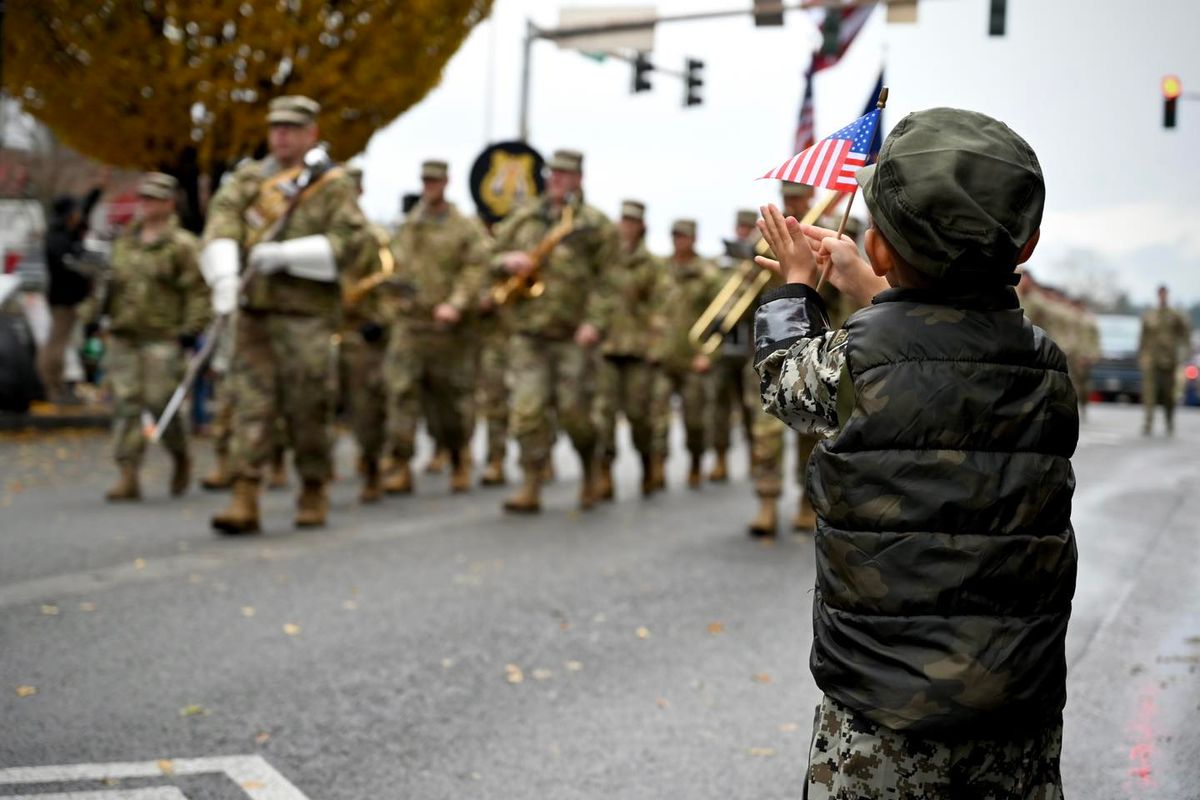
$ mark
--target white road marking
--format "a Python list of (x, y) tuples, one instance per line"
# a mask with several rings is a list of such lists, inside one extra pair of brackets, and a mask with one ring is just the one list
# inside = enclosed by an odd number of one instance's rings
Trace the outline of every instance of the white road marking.
[(186, 796), (178, 789), (173, 787), (156, 787), (127, 790), (116, 790), (27, 795), (3, 795), (4, 800), (187, 800)]
[[(223, 773), (236, 783), (251, 800), (307, 800), (309, 799), (260, 756), (252, 755), (169, 760), (171, 767), (170, 773), (164, 772), (160, 761), (56, 765), (0, 769), (0, 786), (136, 778), (168, 777), (172, 775), (199, 775), (213, 773)], [(64, 800), (93, 800), (119, 800), (125, 798), (140, 800), (177, 800), (183, 795), (135, 795), (128, 792), (116, 794), (110, 792), (61, 795)], [(33, 800), (45, 800), (54, 795), (36, 795)]]

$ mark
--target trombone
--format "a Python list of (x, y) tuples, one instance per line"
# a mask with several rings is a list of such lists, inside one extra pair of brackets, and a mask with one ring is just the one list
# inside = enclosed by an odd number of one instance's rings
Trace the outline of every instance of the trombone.
[[(727, 255), (740, 260), (725, 284), (689, 330), (689, 342), (702, 355), (712, 355), (720, 348), (726, 336), (736, 327), (772, 277), (771, 272), (756, 265), (753, 260), (754, 255), (773, 256), (765, 240), (760, 237), (753, 245), (743, 242), (726, 241)], [(812, 207), (801, 220), (801, 224), (812, 224), (831, 210), (841, 198), (841, 192), (832, 192)]]

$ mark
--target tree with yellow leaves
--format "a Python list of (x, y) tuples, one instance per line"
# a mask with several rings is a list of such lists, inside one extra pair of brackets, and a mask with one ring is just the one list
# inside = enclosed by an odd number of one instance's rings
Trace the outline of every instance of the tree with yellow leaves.
[(265, 140), (264, 114), (272, 96), (303, 93), (321, 103), (320, 129), (338, 159), (362, 151), (373, 132), (415, 104), (438, 83), (444, 66), (476, 24), (488, 15), (493, 0), (144, 0), (9, 0), (4, 41), (4, 88), (66, 144), (84, 154), (114, 166), (168, 171), (193, 187), (198, 174), (216, 175), (241, 158), (261, 151)]

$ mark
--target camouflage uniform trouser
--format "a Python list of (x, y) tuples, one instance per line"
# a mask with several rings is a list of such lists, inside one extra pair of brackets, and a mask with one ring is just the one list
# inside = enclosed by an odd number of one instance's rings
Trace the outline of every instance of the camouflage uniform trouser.
[[(121, 464), (139, 465), (144, 454), (145, 440), (141, 427), (142, 410), (146, 410), (157, 419), (169, 400), (184, 372), (184, 360), (178, 343), (172, 340), (141, 342), (116, 335), (109, 338), (105, 359), (105, 370), (114, 396), (113, 437), (115, 460)], [(161, 441), (168, 451), (177, 454), (186, 454), (185, 409), (181, 407), (164, 432)]]
[(1141, 368), (1142, 378), (1142, 398), (1145, 416), (1145, 429), (1150, 429), (1153, 423), (1154, 411), (1157, 404), (1163, 407), (1168, 427), (1172, 427), (1176, 401), (1176, 368), (1153, 366), (1143, 364)]
[(474, 420), (475, 354), (461, 331), (414, 331), (401, 324), (392, 327), (385, 368), (388, 403), (388, 429), (391, 450), (397, 460), (407, 463), (415, 452), (417, 427), (424, 409), (429, 433), (438, 445), (455, 451), (469, 445)]
[[(750, 357), (718, 355), (712, 361), (711, 381), (712, 385), (711, 445), (718, 451), (727, 451), (731, 443), (731, 422), (734, 409), (738, 410), (747, 441), (752, 441), (752, 426), (757, 414), (761, 414), (761, 400), (758, 393), (758, 378), (754, 372)], [(748, 385), (755, 387), (753, 395), (747, 391)]]
[(345, 380), (344, 399), (351, 426), (362, 456), (369, 461), (376, 461), (381, 457), (385, 440), (387, 403), (386, 382), (383, 374), (387, 344), (387, 339), (367, 343), (357, 330), (347, 330), (342, 335), (340, 353)]
[(485, 334), (479, 356), (478, 384), (477, 399), (487, 426), (487, 461), (500, 460), (505, 457), (507, 447), (509, 414), (509, 393), (506, 381), (509, 335), (500, 331), (493, 331)]
[(707, 414), (709, 405), (710, 383), (707, 375), (697, 373), (686, 367), (681, 368), (663, 367), (656, 375), (653, 405), (653, 424), (654, 454), (667, 456), (671, 413), (670, 399), (673, 394), (680, 395), (687, 450), (692, 456), (698, 458), (702, 456), (707, 446), (708, 422)]
[(509, 348), (510, 366), (508, 378), (512, 402), (510, 428), (520, 447), (520, 459), (524, 469), (540, 469), (548, 462), (556, 436), (555, 420), (564, 428), (581, 458), (588, 462), (596, 456), (597, 433), (590, 414), (593, 394), (595, 353), (580, 347), (571, 340), (555, 341), (517, 333), (511, 338)]
[(803, 800), (1023, 800), (1061, 800), (1060, 756), (1062, 733), (1061, 720), (1022, 735), (990, 739), (964, 738), (942, 741), (893, 731), (868, 719), (826, 696), (818, 707)]
[(336, 365), (332, 349), (333, 324), (325, 318), (242, 311), (238, 315), (233, 363), (227, 380), (231, 381), (233, 410), (232, 467), (235, 478), (260, 479), (262, 466), (269, 461), (279, 442), (278, 423), (282, 417), (289, 443), (294, 447), (295, 468), (305, 481), (327, 482), (332, 475), (330, 426), (336, 398)]
[(593, 407), (594, 420), (601, 449), (600, 456), (608, 463), (616, 458), (616, 424), (618, 412), (624, 414), (631, 427), (633, 442), (638, 453), (647, 459), (652, 454), (653, 442), (652, 404), (656, 369), (647, 360), (630, 356), (601, 358), (597, 369), (597, 390)]

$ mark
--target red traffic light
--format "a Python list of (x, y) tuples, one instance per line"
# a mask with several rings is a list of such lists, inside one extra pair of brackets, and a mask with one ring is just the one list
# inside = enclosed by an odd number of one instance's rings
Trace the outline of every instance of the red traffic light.
[(1168, 100), (1173, 100), (1178, 98), (1182, 92), (1182, 87), (1180, 79), (1176, 76), (1170, 75), (1164, 77), (1162, 81), (1162, 89), (1164, 97)]

